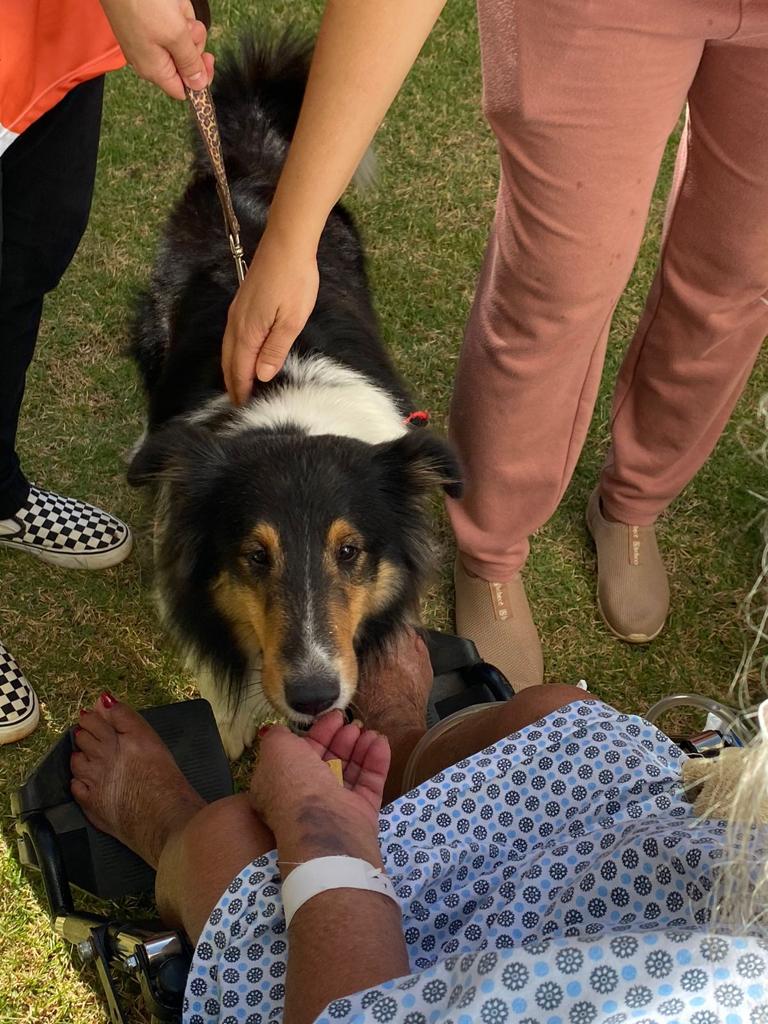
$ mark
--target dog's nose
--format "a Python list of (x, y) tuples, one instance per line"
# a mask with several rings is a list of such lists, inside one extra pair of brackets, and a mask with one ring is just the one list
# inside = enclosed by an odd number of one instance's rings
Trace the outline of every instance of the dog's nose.
[(330, 708), (339, 699), (340, 689), (338, 678), (330, 675), (316, 674), (298, 678), (286, 683), (285, 690), (285, 697), (288, 704), (296, 713), (315, 717)]

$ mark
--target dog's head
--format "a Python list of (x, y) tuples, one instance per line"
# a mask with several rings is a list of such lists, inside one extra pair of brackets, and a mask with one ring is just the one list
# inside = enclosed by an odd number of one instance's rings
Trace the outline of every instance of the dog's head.
[(347, 707), (357, 687), (359, 653), (371, 637), (384, 635), (415, 607), (431, 567), (432, 547), (425, 499), (437, 484), (455, 497), (460, 493), (459, 466), (448, 444), (425, 429), (414, 430), (393, 441), (371, 446), (350, 438), (250, 432), (218, 437), (204, 429), (175, 423), (147, 438), (129, 468), (129, 480), (136, 485), (153, 481), (159, 485), (156, 561), (166, 609), (185, 642), (201, 649), (231, 645), (231, 661), (245, 663), (261, 658), (263, 692), (275, 709), (304, 724), (327, 709)]

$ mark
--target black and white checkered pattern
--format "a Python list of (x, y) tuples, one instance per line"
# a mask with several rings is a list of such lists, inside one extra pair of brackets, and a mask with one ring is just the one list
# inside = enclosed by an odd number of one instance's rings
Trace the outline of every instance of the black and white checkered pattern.
[(31, 686), (24, 676), (17, 662), (0, 642), (0, 744), (5, 739), (4, 734), (18, 733), (28, 721), (33, 728), (37, 713), (37, 698)]
[(127, 527), (118, 519), (90, 504), (33, 487), (26, 503), (12, 518), (0, 524), (0, 539), (3, 543), (26, 548), (34, 548), (74, 555), (104, 554), (125, 545), (130, 535)]

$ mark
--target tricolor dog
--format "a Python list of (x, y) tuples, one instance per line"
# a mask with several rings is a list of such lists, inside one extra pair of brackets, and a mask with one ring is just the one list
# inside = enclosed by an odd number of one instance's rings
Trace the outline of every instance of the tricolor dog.
[[(212, 703), (229, 756), (236, 758), (249, 743), (268, 705), (300, 724), (328, 709), (346, 707), (356, 691), (359, 669), (407, 621), (414, 621), (434, 556), (425, 499), (434, 485), (459, 494), (459, 467), (448, 444), (411, 420), (412, 403), (382, 344), (368, 286), (361, 240), (349, 213), (339, 204), (331, 214), (319, 245), (320, 290), (317, 305), (279, 375), (267, 384), (256, 382), (247, 404), (235, 408), (226, 396), (220, 364), (223, 333), (236, 284), (213, 178), (202, 149), (197, 150), (189, 186), (171, 214), (148, 289), (140, 301), (132, 348), (148, 394), (148, 428), (128, 468), (131, 483), (151, 486), (154, 492), (156, 588), (163, 619), (184, 653), (202, 694)], [(260, 237), (303, 96), (311, 47), (286, 36), (271, 46), (247, 38), (238, 53), (222, 61), (213, 86), (225, 160), (246, 254), (251, 255)]]

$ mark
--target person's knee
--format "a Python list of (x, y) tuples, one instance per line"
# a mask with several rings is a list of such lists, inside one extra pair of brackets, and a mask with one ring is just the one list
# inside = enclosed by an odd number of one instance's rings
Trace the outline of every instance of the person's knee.
[(181, 848), (186, 858), (191, 861), (210, 855), (210, 846), (219, 843), (229, 847), (233, 839), (243, 836), (250, 836), (255, 843), (261, 839), (259, 846), (266, 844), (266, 848), (270, 848), (271, 834), (261, 823), (256, 816), (247, 793), (238, 794), (220, 799), (203, 807), (187, 824), (180, 834)]
[(586, 699), (589, 695), (579, 687), (552, 683), (525, 688), (506, 703), (484, 706), (478, 712), (463, 719), (450, 731), (441, 731), (440, 725), (428, 732), (411, 768), (411, 773), (417, 784), (458, 761), (496, 743), (564, 707), (569, 704)]
[(571, 703), (586, 699), (589, 695), (579, 687), (567, 684), (548, 683), (526, 688), (499, 709), (499, 714), (502, 724), (511, 726), (507, 731), (512, 732), (532, 723)]
[(242, 793), (216, 801), (201, 808), (167, 844), (158, 866), (155, 891), (157, 906), (162, 919), (171, 925), (183, 927), (192, 939), (196, 936), (221, 895), (240, 870), (252, 860), (274, 848), (274, 837), (255, 815), (248, 794)]
[[(606, 228), (606, 237), (600, 241), (596, 227), (583, 231), (575, 227), (565, 235), (554, 232), (548, 225), (548, 217), (529, 225), (513, 202), (510, 210), (497, 215), (493, 259), (488, 261), (478, 293), (482, 301), (478, 312), (492, 329), (491, 334), (507, 340), (520, 339), (527, 347), (535, 340), (535, 351), (541, 355), (551, 347), (561, 354), (563, 344), (570, 338), (581, 341), (585, 330), (592, 324), (592, 334), (596, 335), (614, 306), (631, 272), (636, 252), (636, 239), (626, 239), (622, 245)], [(604, 252), (604, 260), (595, 259), (595, 252)]]
[(764, 233), (742, 225), (724, 224), (707, 217), (692, 204), (681, 204), (680, 212), (673, 221), (664, 256), (666, 279), (686, 305), (690, 304), (694, 310), (701, 305), (707, 317), (732, 316), (736, 309), (753, 307), (768, 296), (768, 249), (765, 244)]
[[(174, 888), (191, 890), (221, 862), (222, 858), (217, 858), (216, 851), (238, 849), (245, 837), (249, 839), (247, 852), (258, 849), (261, 854), (270, 847), (271, 835), (256, 817), (247, 794), (242, 793), (215, 801), (201, 808), (169, 842), (163, 854), (158, 875), (159, 880), (172, 879)], [(252, 859), (255, 853), (245, 859)]]

